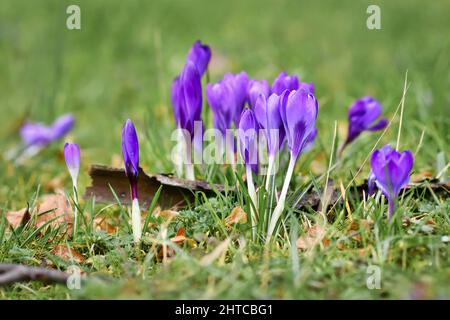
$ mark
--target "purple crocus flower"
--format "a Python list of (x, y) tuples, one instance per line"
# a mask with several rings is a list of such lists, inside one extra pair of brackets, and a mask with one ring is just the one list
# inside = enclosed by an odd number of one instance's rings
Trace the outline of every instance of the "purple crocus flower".
[(74, 187), (76, 188), (78, 175), (80, 166), (80, 149), (77, 143), (66, 143), (64, 146), (64, 155), (65, 161), (73, 182)]
[(125, 124), (122, 131), (122, 149), (125, 171), (130, 183), (132, 198), (132, 207), (131, 212), (133, 236), (135, 242), (139, 242), (141, 235), (141, 219), (137, 192), (139, 168), (139, 146), (137, 134), (134, 126), (131, 120), (129, 118)]
[(137, 134), (134, 126), (131, 120), (129, 118), (125, 124), (122, 131), (122, 151), (123, 157), (126, 176), (127, 176), (130, 182), (131, 189), (132, 195), (132, 199), (137, 199), (137, 189), (139, 169), (139, 144)]
[(26, 147), (36, 146), (38, 147), (42, 147), (47, 145), (54, 141), (59, 139), (65, 136), (73, 127), (75, 120), (73, 116), (69, 114), (57, 118), (53, 124), (49, 126), (39, 123), (26, 122), (20, 129), (20, 134), (24, 143)]
[(188, 61), (185, 66), (180, 76), (173, 81), (171, 95), (175, 120), (179, 128), (188, 131), (192, 140), (194, 136), (194, 129), (195, 121), (201, 121), (202, 103), (202, 96), (201, 77), (196, 67), (192, 62)]
[(256, 118), (261, 128), (264, 129), (264, 133), (266, 138), (269, 157), (274, 157), (281, 147), (284, 141), (285, 136), (285, 132), (282, 120), (280, 114), (280, 96), (274, 93), (266, 99), (264, 95), (260, 95), (256, 102), (254, 109)]
[(253, 110), (247, 108), (242, 111), (240, 119), (238, 131), (238, 136), (240, 144), (240, 152), (246, 166), (249, 165), (253, 165), (257, 163), (257, 151), (258, 129), (258, 123)]
[(224, 81), (230, 84), (232, 88), (234, 93), (234, 97), (236, 102), (235, 107), (233, 118), (234, 122), (237, 128), (240, 116), (247, 100), (247, 89), (249, 81), (249, 78), (246, 72), (242, 71), (241, 73), (235, 74), (228, 73), (224, 75)]
[(187, 61), (191, 61), (197, 68), (200, 75), (204, 74), (207, 68), (211, 58), (211, 50), (209, 46), (207, 45), (202, 44), (200, 41), (196, 41), (190, 49), (188, 53), (187, 60)]
[(256, 239), (256, 211), (253, 209), (258, 207), (255, 188), (254, 186), (252, 172), (253, 166), (257, 165), (257, 158), (258, 154), (257, 150), (258, 130), (258, 124), (254, 113), (251, 109), (246, 108), (242, 112), (239, 123), (238, 134), (238, 138), (239, 138), (241, 155), (245, 163), (246, 171), (248, 193), (253, 204), (251, 207), (251, 218), (253, 235), (253, 239)]
[(267, 98), (269, 97), (270, 93), (270, 87), (269, 83), (265, 80), (257, 81), (259, 80), (250, 80), (248, 84), (247, 90), (247, 94), (248, 100), (250, 107), (254, 108), (256, 104), (256, 102), (260, 95), (262, 95)]
[(308, 137), (305, 142), (305, 144), (302, 151), (304, 153), (310, 150), (313, 146), (315, 140), (317, 136), (318, 131), (315, 127)]
[(340, 154), (346, 146), (353, 141), (364, 131), (375, 131), (384, 129), (388, 123), (387, 119), (383, 118), (380, 118), (382, 111), (381, 104), (376, 100), (370, 96), (366, 96), (356, 100), (349, 109), (348, 114), (348, 118), (349, 124), (347, 137), (340, 151)]
[(371, 172), (369, 176), (369, 180), (370, 192), (373, 192), (374, 183), (379, 188), (388, 200), (389, 206), (388, 219), (392, 218), (395, 208), (395, 201), (401, 190), (409, 183), (409, 176), (413, 166), (414, 160), (412, 153), (408, 150), (404, 151), (400, 153), (390, 147), (390, 145), (386, 145), (380, 149), (374, 151), (371, 157)]
[(296, 75), (290, 75), (283, 71), (277, 77), (274, 81), (272, 85), (272, 93), (274, 93), (278, 95), (280, 95), (286, 90), (292, 91), (293, 90), (297, 90), (299, 87), (299, 81)]
[(213, 84), (209, 83), (206, 88), (206, 96), (208, 103), (211, 108), (213, 112), (213, 117), (214, 127), (219, 130), (220, 130), (222, 134), (225, 134), (226, 130), (231, 128), (232, 121), (235, 114), (236, 106), (236, 101), (233, 89), (229, 83), (223, 80)]
[(280, 217), (284, 209), (285, 202), (288, 189), (295, 165), (297, 159), (299, 155), (304, 149), (314, 132), (314, 128), (318, 112), (318, 104), (314, 95), (304, 90), (290, 91), (286, 90), (282, 95), (280, 99), (280, 112), (286, 133), (287, 141), (287, 146), (290, 151), (290, 160), (280, 196), (276, 207), (271, 217), (268, 228), (267, 241), (269, 241)]
[(288, 148), (295, 159), (298, 156), (310, 139), (310, 135), (313, 134), (315, 122), (318, 114), (318, 104), (314, 95), (303, 90), (299, 90), (291, 92), (285, 91), (281, 97), (280, 110), (281, 119), (282, 119), (286, 133)]

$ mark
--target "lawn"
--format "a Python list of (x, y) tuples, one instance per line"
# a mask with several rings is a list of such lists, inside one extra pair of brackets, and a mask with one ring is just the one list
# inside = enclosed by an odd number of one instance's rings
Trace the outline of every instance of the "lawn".
[[(369, 198), (362, 194), (324, 209), (308, 207), (294, 208), (288, 200), (284, 221), (272, 243), (267, 246), (261, 241), (253, 241), (249, 223), (227, 225), (226, 218), (239, 205), (249, 214), (248, 196), (240, 182), (245, 170), (239, 166), (236, 178), (229, 166), (198, 167), (196, 178), (236, 187), (236, 191), (207, 197), (198, 192), (188, 207), (176, 209), (177, 215), (170, 223), (163, 217), (150, 217), (148, 230), (139, 246), (134, 245), (125, 206), (113, 202), (105, 204), (86, 199), (80, 201), (80, 208), (87, 221), (76, 238), (61, 237), (58, 228), (39, 233), (30, 223), (13, 230), (6, 219), (7, 212), (18, 210), (60, 190), (70, 195), (72, 190), (71, 179), (64, 162), (63, 149), (65, 140), (77, 142), (81, 147), (80, 198), (91, 182), (88, 172), (92, 163), (122, 168), (121, 131), (126, 118), (133, 119), (140, 140), (140, 166), (148, 173), (175, 173), (170, 156), (174, 143), (169, 137), (175, 128), (170, 97), (172, 80), (182, 70), (189, 48), (198, 38), (213, 49), (208, 77), (212, 83), (221, 79), (224, 73), (246, 71), (251, 78), (272, 80), (283, 70), (315, 85), (315, 93), (319, 106), (317, 122), (318, 136), (312, 149), (299, 157), (290, 186), (291, 193), (300, 194), (310, 186), (320, 194), (328, 179), (338, 190), (342, 185), (349, 193), (367, 179), (370, 169), (369, 157), (373, 150), (388, 143), (415, 154), (411, 182), (436, 177), (448, 186), (448, 162), (450, 158), (450, 71), (449, 2), (435, 1), (425, 4), (421, 1), (237, 1), (118, 1), (2, 0), (0, 8), (0, 262), (52, 267), (63, 271), (76, 264), (86, 276), (79, 290), (70, 290), (64, 285), (23, 282), (0, 287), (0, 299), (77, 299), (81, 298), (196, 299), (425, 299), (450, 298), (450, 200), (447, 192), (436, 192), (425, 182), (402, 193), (394, 221), (387, 222), (387, 204), (379, 195)], [(20, 164), (7, 159), (6, 153), (20, 143), (19, 128), (25, 119), (50, 124), (58, 115), (72, 113), (77, 121), (71, 133)], [(386, 131), (365, 132), (347, 148), (340, 159), (336, 160), (335, 151), (345, 138), (348, 123), (347, 109), (355, 99), (367, 95), (375, 97), (383, 107), (383, 113), (391, 122)], [(68, 30), (66, 7), (77, 3), (81, 9), (81, 30)], [(381, 9), (381, 30), (368, 30), (366, 7), (376, 3)], [(160, 243), (174, 237), (179, 228), (185, 228), (188, 240), (178, 245), (171, 243), (162, 255)], [(380, 289), (369, 289), (370, 266), (379, 268), (381, 275)], [(316, 237), (307, 226), (323, 224), (320, 242), (309, 245), (308, 239)], [(114, 232), (92, 227), (92, 220), (99, 216), (104, 217)], [(211, 111), (204, 100), (203, 116), (206, 128), (212, 126)], [(55, 246), (70, 247), (77, 256), (56, 253)], [(284, 171), (275, 181), (281, 190)], [(256, 182), (263, 185), (264, 177), (258, 176)], [(281, 160), (287, 162), (288, 154), (283, 152)]]

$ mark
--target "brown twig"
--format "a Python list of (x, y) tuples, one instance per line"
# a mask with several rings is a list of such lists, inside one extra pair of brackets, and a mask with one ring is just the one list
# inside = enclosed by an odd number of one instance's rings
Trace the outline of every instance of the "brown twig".
[(56, 270), (38, 267), (34, 267), (17, 264), (0, 264), (0, 286), (3, 286), (18, 282), (25, 281), (40, 281), (46, 283), (66, 283), (70, 275), (69, 273), (64, 272)]

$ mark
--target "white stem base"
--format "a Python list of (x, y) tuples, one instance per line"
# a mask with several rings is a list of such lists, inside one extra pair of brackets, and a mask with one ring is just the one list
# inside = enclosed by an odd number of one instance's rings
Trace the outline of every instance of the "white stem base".
[(138, 199), (133, 199), (132, 204), (131, 216), (132, 218), (132, 228), (134, 240), (136, 243), (140, 241), (142, 235), (141, 220), (141, 213), (140, 211)]
[(272, 179), (272, 175), (273, 167), (275, 160), (275, 156), (271, 155), (268, 160), (268, 167), (266, 175), (266, 181), (265, 188), (268, 193), (269, 191), (269, 189), (270, 183)]
[(296, 161), (296, 157), (293, 157), (291, 153), (291, 157), (285, 179), (283, 185), (280, 197), (277, 204), (276, 208), (275, 208), (270, 221), (268, 229), (267, 237), (266, 242), (270, 241), (274, 230), (279, 219), (284, 209), (287, 193), (292, 176)]
[[(258, 210), (258, 206), (257, 202), (256, 193), (253, 181), (251, 166), (252, 165), (246, 165), (247, 186), (249, 195), (252, 202), (256, 210)], [(256, 220), (257, 211), (254, 210), (253, 206), (251, 206), (251, 213), (250, 211), (252, 228), (253, 239), (255, 240), (256, 238), (256, 226), (257, 218)]]

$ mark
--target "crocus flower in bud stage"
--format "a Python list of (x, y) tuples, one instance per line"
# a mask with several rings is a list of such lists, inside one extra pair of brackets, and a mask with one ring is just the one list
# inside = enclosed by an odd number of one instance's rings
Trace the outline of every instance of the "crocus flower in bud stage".
[(208, 84), (206, 90), (207, 101), (213, 112), (213, 120), (215, 129), (220, 130), (220, 136), (216, 137), (217, 146), (221, 155), (224, 152), (223, 143), (227, 139), (228, 145), (227, 152), (228, 158), (231, 164), (234, 165), (234, 140), (226, 136), (227, 129), (231, 129), (231, 124), (236, 111), (236, 101), (233, 88), (228, 82), (222, 80), (215, 84)]
[(257, 164), (257, 156), (258, 124), (254, 112), (250, 109), (244, 109), (242, 112), (239, 123), (238, 134), (241, 155), (244, 161), (246, 169), (247, 184), (248, 192), (253, 203), (254, 208), (251, 206), (251, 217), (253, 233), (253, 238), (256, 239), (256, 211), (253, 209), (257, 207), (257, 202), (256, 193), (253, 181), (252, 172), (252, 166)]
[(185, 66), (180, 76), (173, 81), (171, 95), (175, 120), (179, 129), (185, 130), (183, 137), (185, 146), (186, 158), (186, 174), (188, 179), (194, 180), (194, 168), (192, 162), (192, 141), (199, 141), (202, 139), (195, 139), (196, 130), (194, 130), (199, 122), (201, 124), (202, 100), (202, 96), (201, 77), (195, 65), (190, 61), (188, 61)]
[(131, 212), (133, 236), (135, 242), (139, 242), (141, 235), (141, 218), (139, 205), (137, 192), (139, 167), (139, 145), (136, 131), (132, 122), (129, 118), (125, 124), (122, 131), (122, 149), (125, 171), (130, 183), (132, 199), (132, 208)]
[(382, 111), (381, 105), (378, 101), (371, 97), (367, 96), (356, 100), (349, 109), (348, 114), (349, 127), (348, 128), (348, 134), (346, 139), (340, 150), (340, 154), (347, 145), (353, 141), (364, 131), (375, 131), (384, 129), (388, 123), (387, 119), (383, 118), (380, 118)]
[(64, 153), (65, 161), (73, 182), (74, 200), (75, 204), (74, 213), (73, 234), (76, 235), (78, 228), (78, 212), (77, 208), (78, 204), (78, 197), (77, 182), (80, 165), (80, 149), (78, 144), (72, 143), (66, 143), (64, 147)]
[(266, 99), (264, 95), (260, 95), (256, 102), (254, 109), (256, 118), (265, 135), (269, 158), (266, 185), (266, 190), (268, 190), (276, 155), (283, 143), (285, 138), (285, 132), (283, 123), (280, 114), (280, 96), (274, 93)]
[(303, 154), (304, 153), (310, 150), (313, 146), (315, 139), (317, 136), (318, 131), (315, 127), (308, 137), (305, 142), (305, 144), (302, 150)]
[(299, 87), (299, 81), (296, 75), (289, 75), (285, 72), (283, 70), (277, 77), (274, 81), (272, 85), (272, 93), (274, 93), (278, 95), (280, 95), (286, 90), (292, 91), (293, 90), (297, 90)]
[(380, 149), (374, 151), (371, 157), (371, 173), (369, 176), (369, 184), (373, 193), (373, 184), (375, 184), (382, 192), (388, 200), (389, 206), (388, 219), (391, 218), (395, 210), (395, 201), (401, 190), (403, 188), (408, 184), (410, 173), (412, 169), (414, 161), (412, 153), (407, 150), (400, 153), (393, 149), (388, 144)]
[(207, 68), (211, 58), (211, 50), (209, 46), (201, 43), (200, 41), (196, 41), (190, 49), (188, 53), (187, 61), (191, 61), (197, 68), (200, 75), (204, 74)]
[(64, 115), (56, 119), (54, 123), (50, 126), (45, 126), (44, 124), (38, 123), (27, 122), (21, 127), (20, 132), (22, 139), (26, 147), (36, 146), (37, 147), (42, 147), (48, 145), (48, 144), (65, 136), (72, 128), (74, 124), (75, 120), (72, 115), (68, 114), (69, 115)]
[(249, 81), (249, 77), (243, 70), (241, 73), (235, 74), (228, 73), (224, 75), (224, 81), (230, 84), (233, 90), (234, 96), (236, 101), (235, 108), (233, 116), (233, 120), (236, 127), (238, 127), (238, 123), (243, 109), (247, 100), (247, 89)]
[(300, 82), (298, 88), (298, 90), (303, 90), (309, 93), (314, 94), (315, 94), (315, 90), (314, 83), (312, 82), (308, 83), (304, 82)]
[(303, 90), (292, 91), (290, 92), (286, 91), (281, 95), (280, 110), (281, 117), (285, 128), (287, 141), (287, 146), (290, 151), (290, 161), (280, 196), (276, 207), (273, 213), (269, 224), (267, 241), (269, 241), (279, 218), (283, 212), (288, 189), (297, 158), (304, 148), (313, 133), (316, 120), (318, 113), (318, 104), (314, 95)]
[(262, 95), (267, 98), (269, 97), (270, 93), (270, 87), (269, 83), (265, 80), (257, 81), (259, 80), (250, 80), (248, 84), (247, 91), (248, 100), (250, 107), (254, 108), (256, 104), (256, 102), (260, 95)]

